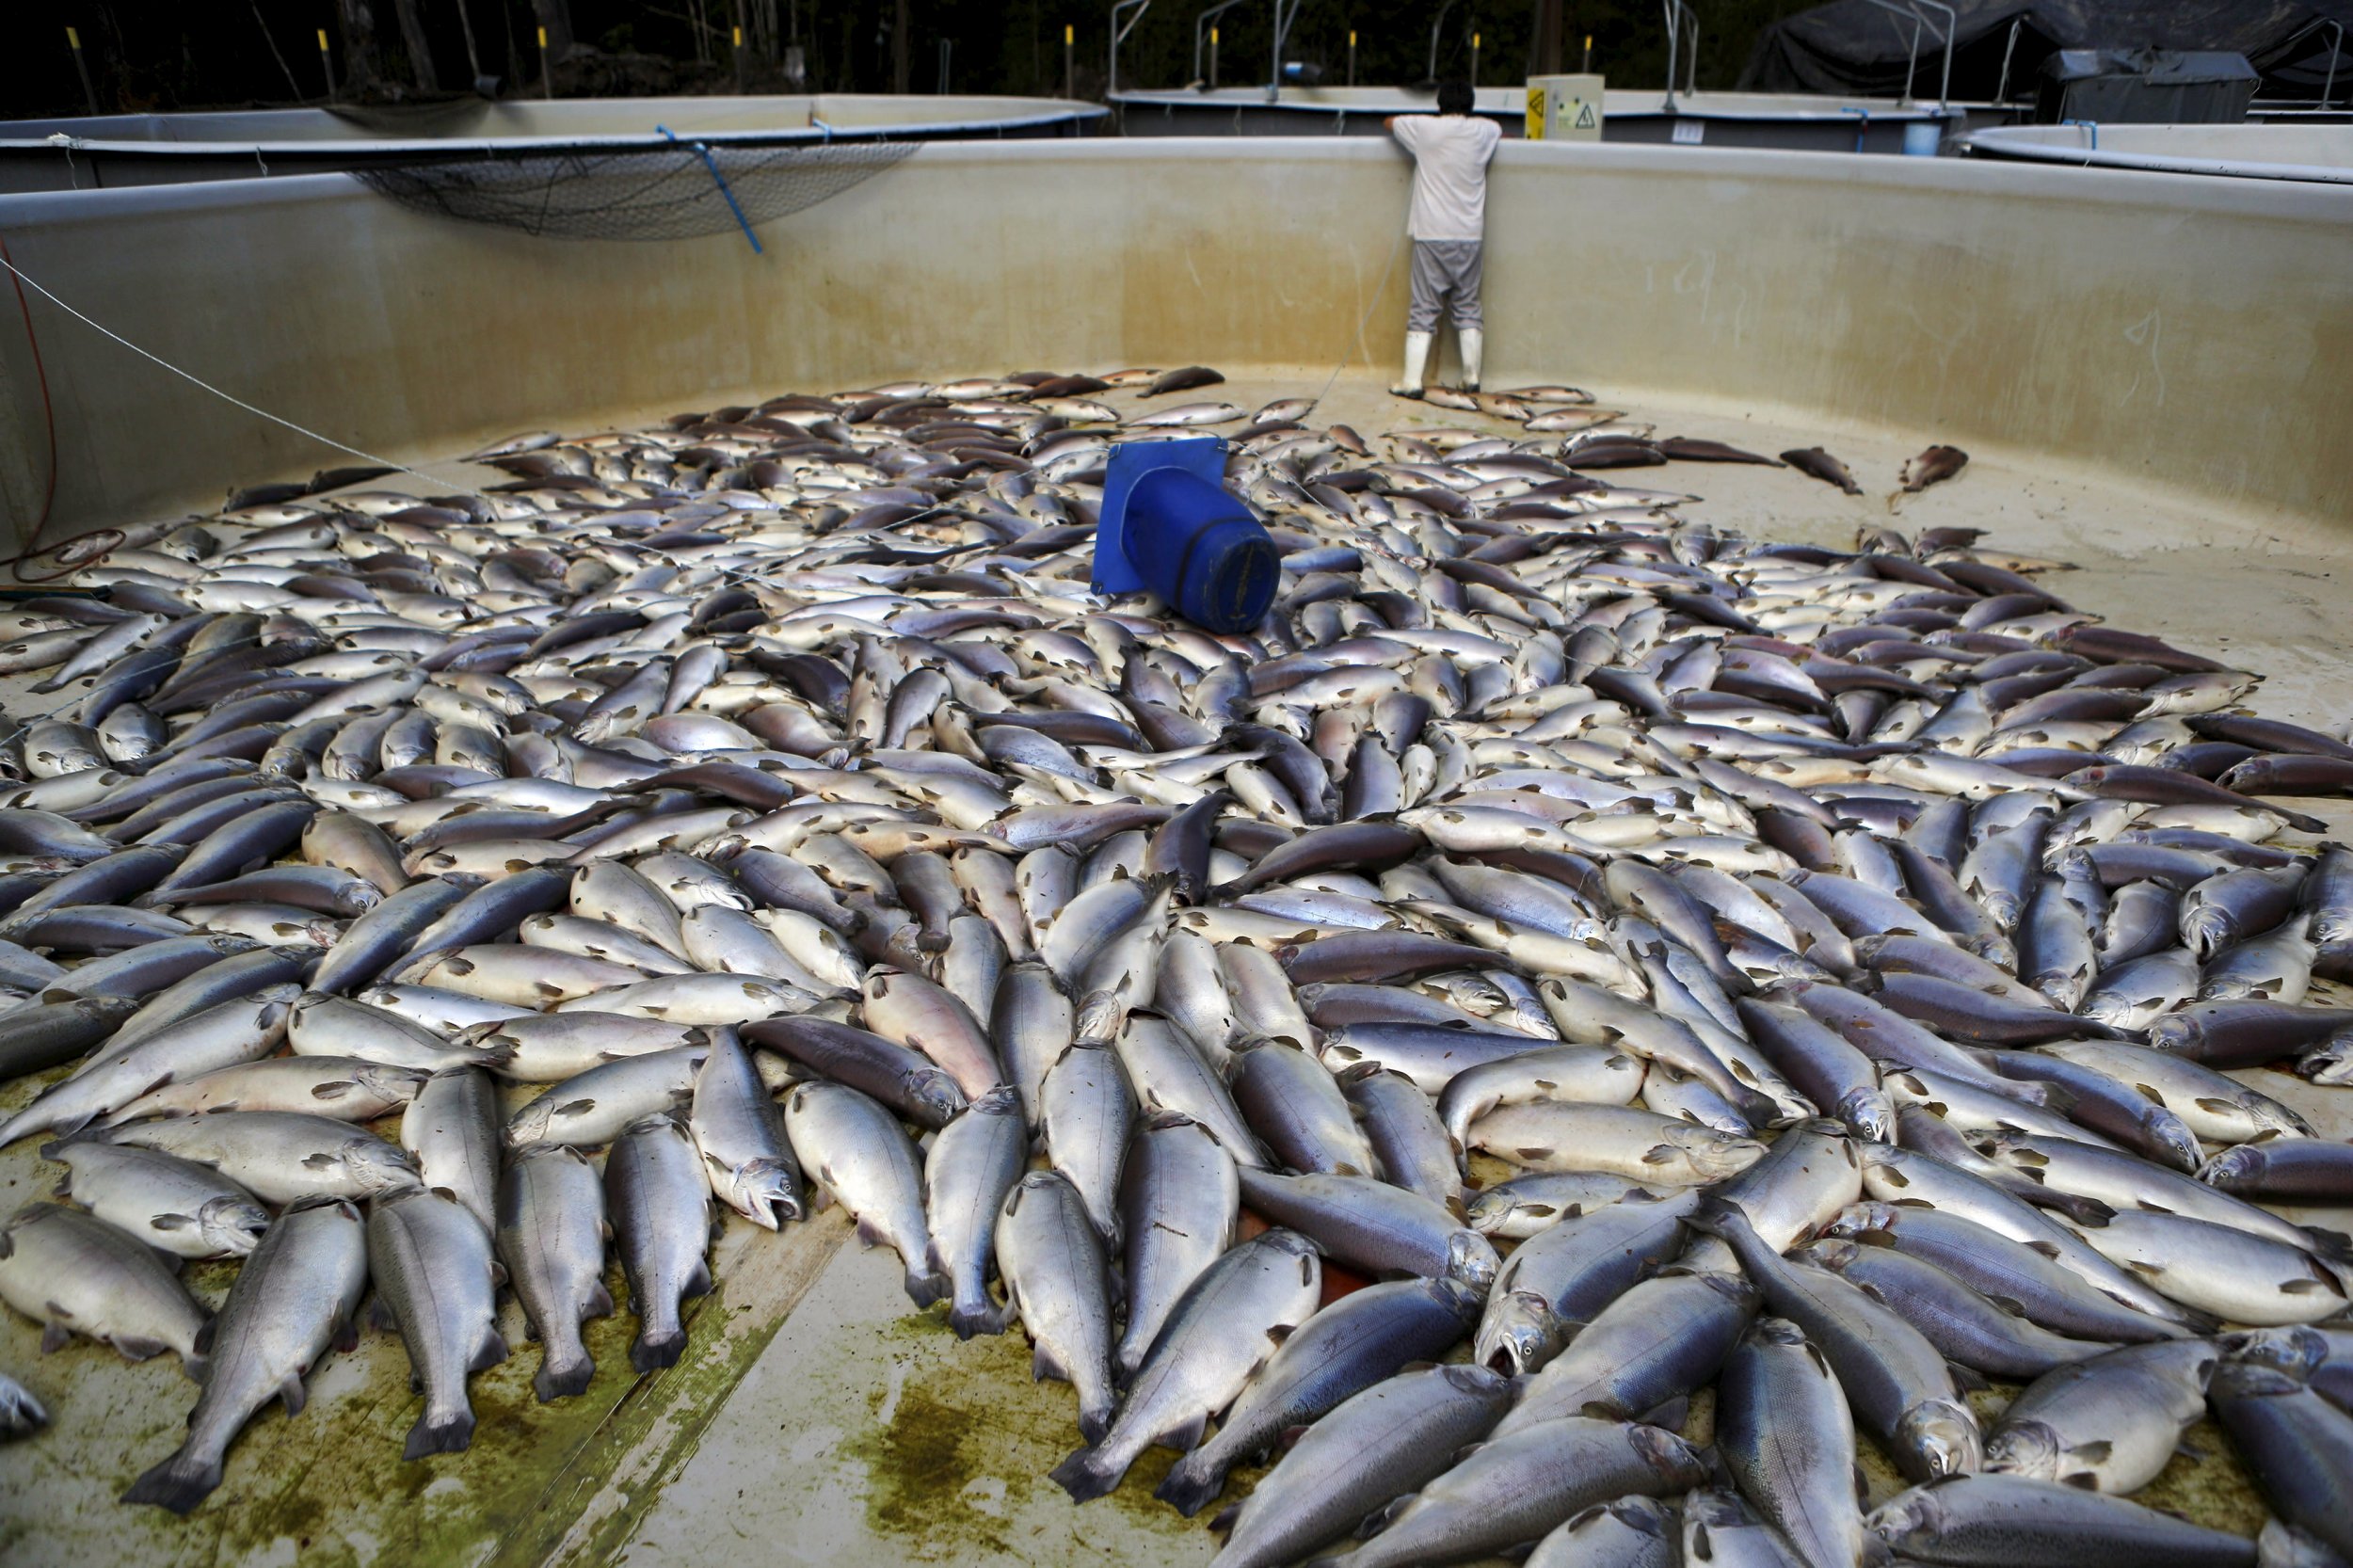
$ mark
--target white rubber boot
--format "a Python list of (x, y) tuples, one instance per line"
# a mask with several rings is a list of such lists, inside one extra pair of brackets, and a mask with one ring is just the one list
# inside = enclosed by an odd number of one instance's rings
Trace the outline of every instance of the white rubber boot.
[(1483, 355), (1483, 329), (1477, 328), (1458, 328), (1457, 336), (1465, 391), (1474, 392), (1480, 391)]
[(1424, 385), (1426, 369), (1434, 335), (1427, 331), (1410, 331), (1406, 334), (1401, 381), (1389, 388), (1393, 395), (1417, 398), (1421, 396)]

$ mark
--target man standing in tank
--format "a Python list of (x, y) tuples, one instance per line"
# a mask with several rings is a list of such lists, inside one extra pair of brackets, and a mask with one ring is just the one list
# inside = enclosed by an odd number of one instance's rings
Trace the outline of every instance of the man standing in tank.
[(1433, 339), (1443, 305), (1456, 328), (1465, 391), (1479, 390), (1484, 347), (1481, 298), (1487, 168), (1501, 135), (1497, 123), (1474, 115), (1475, 92), (1466, 81), (1448, 81), (1438, 86), (1436, 114), (1389, 117), (1385, 126), (1415, 158), (1416, 168), (1407, 226), (1412, 244), (1409, 308), (1402, 379), (1390, 390), (1399, 396), (1420, 396)]

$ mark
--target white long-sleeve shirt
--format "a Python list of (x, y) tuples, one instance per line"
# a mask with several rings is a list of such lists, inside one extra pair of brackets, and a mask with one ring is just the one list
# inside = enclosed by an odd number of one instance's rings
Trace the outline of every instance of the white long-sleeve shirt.
[(1501, 136), (1497, 124), (1476, 116), (1416, 115), (1397, 117), (1392, 130), (1396, 137), (1415, 156), (1417, 165), (1409, 217), (1409, 236), (1419, 241), (1481, 241), (1487, 166)]

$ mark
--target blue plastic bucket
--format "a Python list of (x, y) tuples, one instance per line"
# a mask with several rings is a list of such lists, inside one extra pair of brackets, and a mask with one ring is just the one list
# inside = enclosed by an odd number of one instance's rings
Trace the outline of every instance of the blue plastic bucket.
[(1281, 560), (1269, 535), (1243, 504), (1222, 487), (1175, 466), (1154, 469), (1137, 479), (1130, 493), (1120, 544), (1128, 560), (1149, 586), (1189, 621), (1213, 632), (1240, 632), (1257, 625), (1273, 603)]
[(1905, 156), (1938, 156), (1942, 141), (1943, 124), (1940, 120), (1908, 121), (1903, 128), (1902, 152)]

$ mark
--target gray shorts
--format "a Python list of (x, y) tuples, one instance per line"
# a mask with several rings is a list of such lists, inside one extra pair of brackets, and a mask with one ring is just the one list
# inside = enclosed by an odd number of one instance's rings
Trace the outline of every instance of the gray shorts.
[(1449, 303), (1450, 319), (1457, 329), (1481, 328), (1482, 322), (1481, 304), (1483, 244), (1479, 241), (1415, 241), (1412, 246), (1408, 331), (1432, 332), (1439, 321), (1442, 299)]

